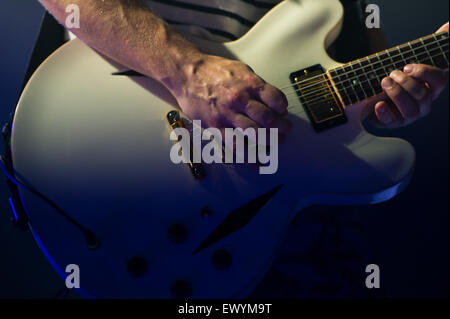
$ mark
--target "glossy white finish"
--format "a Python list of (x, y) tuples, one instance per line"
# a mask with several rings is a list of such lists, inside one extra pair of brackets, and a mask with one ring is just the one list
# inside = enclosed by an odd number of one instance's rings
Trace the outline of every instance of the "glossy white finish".
[[(48, 196), (82, 224), (94, 231), (101, 238), (101, 249), (93, 252), (87, 250), (80, 232), (40, 200), (26, 192), (22, 193), (34, 232), (52, 264), (63, 277), (65, 265), (73, 263), (80, 265), (82, 294), (93, 297), (170, 297), (171, 284), (178, 279), (187, 280), (193, 284), (193, 297), (226, 297), (242, 295), (252, 287), (270, 266), (283, 235), (295, 213), (306, 206), (316, 204), (362, 204), (384, 201), (396, 195), (410, 176), (414, 162), (414, 150), (406, 141), (376, 137), (368, 134), (361, 125), (362, 104), (347, 108), (349, 123), (320, 134), (315, 133), (300, 104), (290, 110), (289, 117), (295, 126), (280, 149), (278, 174), (260, 176), (257, 171), (244, 165), (207, 165), (207, 178), (200, 182), (194, 180), (185, 165), (174, 165), (169, 158), (171, 143), (165, 115), (177, 105), (168, 92), (152, 80), (145, 80), (142, 87), (132, 78), (110, 75), (118, 70), (76, 38), (58, 50), (36, 72), (21, 97), (14, 120), (12, 143), (14, 165), (18, 176)], [(289, 84), (289, 73), (320, 63), (325, 69), (338, 65), (326, 55), (325, 46), (336, 38), (344, 11), (337, 0), (289, 0), (281, 3), (268, 14), (244, 37), (232, 43), (216, 44), (194, 39), (206, 50), (215, 54), (239, 59), (248, 64), (268, 82), (281, 88)], [(194, 256), (192, 254), (202, 240), (234, 209), (280, 184), (285, 185), (246, 227)], [(220, 248), (226, 248), (234, 257), (230, 270), (220, 271), (213, 268), (210, 261), (211, 253)], [(139, 279), (130, 277), (125, 268), (127, 260), (134, 256), (144, 256), (148, 262), (148, 273)], [(188, 242), (175, 246), (168, 239), (167, 230), (173, 223), (181, 223), (189, 229)], [(201, 219), (200, 211), (203, 206), (213, 207), (215, 214), (209, 219)]]

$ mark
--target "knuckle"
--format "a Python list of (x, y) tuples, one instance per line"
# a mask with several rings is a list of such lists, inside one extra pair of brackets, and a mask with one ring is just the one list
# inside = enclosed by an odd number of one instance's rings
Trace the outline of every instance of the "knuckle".
[(246, 64), (245, 65), (245, 66), (247, 69), (248, 70), (253, 73), (254, 73), (254, 71), (252, 67)]
[(223, 117), (218, 111), (211, 116), (209, 126), (217, 128), (223, 126), (221, 125), (223, 121)]
[(208, 116), (206, 122), (209, 127), (217, 127), (218, 122), (219, 118), (219, 111), (217, 110), (215, 111), (211, 111)]
[(251, 114), (253, 111), (254, 107), (252, 102), (251, 101), (247, 101), (249, 102), (245, 104), (244, 107), (244, 112), (247, 114)]
[(271, 93), (274, 99), (275, 99), (281, 102), (283, 99), (283, 93), (282, 95), (281, 91), (276, 88), (272, 86), (270, 86), (271, 92), (273, 93)]
[(285, 94), (283, 94), (280, 90), (281, 102), (282, 107), (286, 108), (287, 106), (288, 108), (288, 100)]
[(394, 85), (388, 92), (389, 97), (391, 97), (391, 99), (396, 99), (402, 96), (402, 90), (400, 86), (398, 85)]
[(276, 117), (270, 111), (266, 111), (263, 113), (262, 120), (263, 122), (266, 127), (273, 127), (275, 125), (276, 121)]
[(230, 104), (237, 104), (241, 102), (243, 98), (243, 94), (241, 90), (239, 90), (233, 89), (229, 91), (227, 95), (227, 99)]
[(211, 109), (213, 109), (217, 108), (217, 99), (216, 97), (213, 97), (209, 98), (207, 102)]
[(412, 88), (411, 92), (413, 96), (418, 102), (422, 104), (427, 102), (429, 98), (429, 94), (428, 89), (421, 85), (417, 85)]
[(251, 87), (260, 87), (264, 84), (260, 78), (254, 74), (250, 74), (246, 79), (246, 83)]
[(428, 77), (427, 76), (428, 73), (426, 68), (422, 66), (417, 66), (414, 71), (413, 76), (420, 78)]
[(286, 107), (287, 105), (287, 100), (284, 94), (278, 89), (272, 86), (269, 86), (268, 89), (268, 96), (269, 100), (273, 103), (274, 106)]
[(398, 71), (394, 71), (392, 74), (395, 78), (395, 80), (398, 84), (403, 85), (407, 84), (408, 80), (409, 80), (407, 76), (402, 72)]

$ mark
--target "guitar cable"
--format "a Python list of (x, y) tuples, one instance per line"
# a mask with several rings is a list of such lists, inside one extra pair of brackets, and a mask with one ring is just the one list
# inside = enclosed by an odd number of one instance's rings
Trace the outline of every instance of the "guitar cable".
[(89, 250), (96, 250), (100, 247), (100, 242), (97, 236), (90, 230), (82, 225), (51, 200), (47, 197), (29, 185), (27, 185), (14, 177), (14, 171), (11, 158), (10, 149), (10, 130), (11, 124), (9, 121), (2, 130), (6, 151), (6, 158), (2, 155), (0, 155), (0, 165), (8, 180), (14, 184), (7, 183), (13, 195), (10, 199), (10, 204), (13, 205), (12, 201), (24, 208), (22, 210), (24, 216), (16, 216), (18, 215), (13, 206), (11, 208), (13, 209), (16, 221), (20, 218), (20, 222), (19, 224), (20, 228), (25, 228), (29, 221), (28, 216), (18, 195), (18, 188), (22, 188), (30, 192), (40, 198), (53, 208), (63, 217), (82, 232)]

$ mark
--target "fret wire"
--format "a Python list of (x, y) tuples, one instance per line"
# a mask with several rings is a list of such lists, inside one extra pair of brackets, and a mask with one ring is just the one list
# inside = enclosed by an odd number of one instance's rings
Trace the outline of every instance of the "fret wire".
[[(392, 53), (388, 50), (386, 50), (386, 55), (387, 53), (388, 58), (391, 62), (391, 66), (393, 66), (395, 70), (395, 64), (395, 63), (393, 59), (392, 58), (390, 53)], [(390, 70), (389, 73), (391, 72)]]
[[(411, 49), (412, 54), (412, 58), (411, 58), (414, 62), (415, 63), (420, 63), (420, 60), (413, 46), (412, 47), (412, 42), (409, 42), (409, 46)], [(412, 64), (410, 63), (409, 63), (407, 64)]]
[[(398, 52), (398, 54), (394, 56), (389, 56), (389, 59), (393, 62), (392, 57), (400, 57), (406, 66), (408, 63), (407, 59), (405, 59), (404, 55), (405, 54), (400, 51), (401, 46), (398, 46), (394, 48), (389, 50), (383, 51), (384, 52), (391, 52), (396, 49)], [(411, 49), (405, 52), (406, 53), (412, 53), (414, 52), (413, 48), (409, 48)], [(378, 55), (379, 54), (373, 54), (375, 55), (365, 58), (370, 61), (370, 58), (372, 58)], [(388, 59), (380, 60), (379, 58), (378, 62), (383, 62), (387, 60)], [(335, 70), (340, 68), (344, 68), (345, 66), (341, 67), (339, 67), (331, 70)], [(402, 46), (404, 47), (409, 44), (406, 44)], [(426, 49), (425, 45), (423, 45), (423, 48)], [(375, 70), (380, 70), (380, 68), (379, 68)], [(338, 75), (339, 78), (342, 75)], [(361, 59), (357, 61), (364, 60), (362, 59)], [(416, 58), (418, 57), (416, 56), (415, 56)]]
[(438, 46), (444, 58), (447, 63), (448, 66), (449, 62), (445, 53), (441, 45), (440, 41), (437, 37), (436, 35), (433, 35), (435, 40), (436, 40)]
[[(378, 53), (370, 57), (366, 58), (370, 63), (371, 68), (375, 71), (381, 70), (386, 67), (382, 67), (375, 69), (373, 65), (379, 62), (383, 62), (387, 60), (388, 59), (381, 60), (379, 57)], [(393, 57), (401, 57), (401, 58), (405, 65), (409, 64), (407, 60), (405, 59), (404, 54), (401, 50), (401, 46), (398, 46), (393, 49), (389, 50), (386, 50), (386, 52), (391, 52), (396, 49), (397, 49), (398, 53), (400, 53)], [(403, 47), (409, 46), (410, 50), (404, 52), (408, 53), (412, 53), (415, 58), (419, 60), (417, 56), (417, 54), (415, 54), (414, 49), (411, 45), (412, 44), (408, 43), (403, 45)], [(433, 64), (434, 62), (433, 57), (430, 55), (425, 43), (424, 44), (423, 42), (422, 47), (427, 53)], [(370, 60), (374, 57), (378, 58), (378, 61), (374, 62)], [(376, 75), (377, 80), (381, 80), (376, 72), (375, 73), (375, 77)], [(331, 70), (335, 70), (340, 68), (343, 69), (347, 66), (343, 66)], [(390, 55), (389, 58), (395, 65), (395, 63)], [(342, 77), (342, 75), (337, 75), (338, 79)], [(431, 39), (431, 36), (427, 37)], [(335, 83), (338, 83), (338, 81), (343, 81), (339, 80)], [(343, 74), (348, 74), (348, 72)], [(429, 44), (433, 44), (435, 43), (431, 43)], [(356, 69), (359, 70), (361, 69)]]
[[(352, 86), (348, 87), (343, 86), (343, 89), (341, 90), (336, 90), (336, 92), (333, 92), (332, 92), (320, 97), (320, 99), (324, 97), (325, 96), (330, 96), (336, 93), (337, 92), (338, 93), (340, 94), (344, 92), (342, 91), (345, 90), (351, 87)], [(310, 103), (315, 101), (318, 99), (312, 99), (314, 100), (309, 100), (308, 103)], [(352, 104), (353, 103), (359, 102), (360, 101), (356, 101), (354, 102), (352, 100)], [(288, 108), (289, 110), (289, 107)]]
[[(368, 79), (367, 74), (363, 71), (365, 70), (362, 70), (362, 74), (361, 75), (357, 75), (358, 77), (358, 79), (363, 90), (367, 97), (369, 93), (370, 94), (374, 94), (373, 93), (373, 90), (371, 90), (372, 92), (368, 93), (366, 92), (366, 88), (364, 87), (362, 83), (365, 82), (361, 79), (363, 79), (363, 77), (367, 79)], [(358, 61), (354, 64), (359, 64), (359, 66), (363, 66), (360, 64), (362, 63)], [(370, 85), (369, 86), (371, 89)]]
[[(404, 63), (405, 65), (409, 64), (407, 60), (404, 56), (404, 53), (413, 53), (416, 59), (418, 57), (417, 56), (414, 52), (414, 48), (412, 48), (411, 43), (407, 43), (402, 45), (393, 48), (391, 48), (393, 49), (382, 51), (387, 53), (396, 50), (398, 51), (398, 54), (394, 56), (393, 57), (400, 57)], [(422, 47), (429, 55), (429, 52), (426, 46), (427, 44), (423, 43), (423, 39), (416, 40), (419, 45), (419, 41), (422, 41)], [(404, 52), (401, 52), (401, 48), (407, 47), (405, 46), (409, 46), (409, 50)], [(365, 59), (369, 60), (375, 56), (379, 55), (377, 54), (372, 55), (374, 56), (370, 56), (366, 58)], [(344, 66), (333, 69), (331, 70), (334, 70), (345, 67), (345, 64)], [(388, 57), (393, 61), (391, 56)], [(433, 36), (428, 36), (429, 39)], [(434, 41), (433, 43), (429, 43), (431, 44), (435, 44)], [(359, 59), (358, 61), (361, 60), (365, 60), (363, 59)], [(439, 41), (444, 41), (445, 39), (441, 40)], [(383, 61), (384, 60), (380, 61), (383, 62)]]
[[(369, 63), (369, 65), (372, 70), (376, 80), (380, 83), (385, 76), (378, 76), (377, 71), (383, 70), (384, 68), (383, 66), (376, 69), (375, 69), (373, 65), (377, 63)], [(346, 72), (348, 73), (344, 73), (341, 75), (337, 75), (333, 78), (335, 81), (335, 85), (343, 84), (343, 82), (347, 82), (352, 83), (350, 78), (348, 78), (344, 80), (340, 80), (341, 76), (347, 75), (351, 72)], [(311, 87), (324, 83), (329, 80), (318, 82), (317, 82), (312, 85), (305, 87)], [(303, 88), (300, 89), (295, 91), (288, 94), (285, 95), (287, 96), (291, 96), (296, 93), (303, 89)], [(304, 95), (304, 97), (308, 96), (316, 92), (318, 90), (312, 90), (310, 94), (308, 94)], [(336, 77), (340, 79), (336, 81)], [(347, 86), (348, 89), (351, 86)], [(363, 82), (368, 82), (367, 80)], [(352, 90), (356, 93), (354, 89)], [(430, 55), (430, 59), (432, 58)], [(378, 61), (380, 62), (380, 58)], [(388, 76), (388, 74), (385, 75)]]
[[(398, 63), (403, 66), (403, 65), (407, 65), (405, 64), (406, 62), (401, 54), (401, 50), (397, 47), (390, 51), (394, 53), (393, 57), (396, 58), (400, 58), (400, 61)], [(394, 59), (392, 59), (394, 62), (394, 66), (396, 67), (397, 62), (394, 61)], [(395, 49), (395, 53), (394, 51)], [(398, 51), (398, 55), (397, 53)]]
[(362, 77), (364, 74), (364, 72), (362, 72), (362, 76), (358, 75), (357, 72), (355, 72), (359, 86), (360, 86), (365, 97), (366, 100), (369, 96), (366, 91), (366, 90), (362, 84), (363, 83), (362, 78)]
[(398, 46), (396, 47), (402, 60), (405, 64), (406, 66), (407, 64), (406, 60), (405, 58), (402, 52), (401, 53), (401, 48), (402, 47)]
[[(356, 98), (360, 99), (359, 98), (358, 93), (355, 88), (355, 86), (358, 85), (358, 84), (355, 85), (351, 85), (354, 93), (355, 91)], [(350, 84), (354, 83), (353, 84), (355, 83), (354, 80), (351, 80), (355, 78), (354, 77), (352, 78), (348, 77), (350, 78), (348, 79), (350, 83)], [(351, 70), (353, 70), (353, 64), (350, 64), (349, 66)], [(350, 72), (354, 72), (355, 71), (350, 71)], [(355, 74), (356, 76), (356, 73)]]
[[(280, 88), (282, 90), (289, 88), (290, 88), (295, 85), (306, 82), (311, 79), (307, 79), (309, 80), (300, 81), (295, 83), (293, 83), (287, 86)], [(418, 39), (417, 42), (417, 43), (423, 39), (430, 38), (434, 35), (429, 35), (429, 36)], [(447, 34), (448, 36), (448, 31), (444, 31), (438, 34), (438, 35), (442, 34), (443, 35)], [(398, 46), (391, 49), (389, 50), (392, 50), (400, 48), (402, 46)], [(340, 68), (342, 67), (336, 67), (336, 68), (328, 70), (329, 71), (335, 70)], [(366, 57), (358, 60), (362, 60), (370, 58), (370, 56)], [(322, 75), (317, 75), (319, 76), (312, 77), (315, 78), (319, 77)], [(444, 41), (447, 39), (442, 39), (439, 41)], [(388, 50), (387, 50), (385, 51), (390, 51)]]
[[(381, 80), (379, 79), (375, 69), (374, 70), (373, 64), (369, 63), (369, 67), (371, 68), (373, 76), (377, 83), (380, 83)], [(376, 89), (372, 87), (374, 86), (373, 85), (370, 80), (369, 82), (371, 87), (373, 88), (374, 93), (376, 93)]]
[[(353, 103), (356, 103), (357, 101), (357, 95), (355, 90), (353, 86), (352, 86), (349, 78), (347, 78), (348, 83), (350, 83), (350, 86), (345, 88), (345, 89), (344, 90), (348, 89), (347, 88), (352, 90), (353, 92), (352, 94), (350, 90), (350, 94), (349, 96), (347, 92), (346, 92), (350, 101)], [(356, 98), (354, 102), (352, 96), (355, 96)], [(341, 84), (345, 87), (344, 82)], [(346, 76), (348, 73), (347, 71)], [(344, 70), (345, 72), (345, 69)]]
[[(382, 82), (381, 81), (385, 76), (380, 77), (376, 72), (377, 71), (382, 70), (385, 68), (383, 66), (377, 69), (375, 69), (373, 65), (377, 63), (369, 63), (369, 65), (372, 70), (374, 75), (378, 82)], [(341, 84), (343, 84), (343, 82), (347, 81), (351, 83), (351, 78), (349, 78), (345, 80), (340, 80), (341, 76), (347, 75), (351, 72), (346, 72), (348, 73), (344, 73), (341, 75), (336, 75), (333, 79), (339, 78), (339, 80), (334, 82), (336, 85)], [(325, 81), (320, 81), (322, 82), (317, 82), (311, 85), (305, 87), (311, 87), (327, 82)], [(290, 96), (301, 90), (295, 90), (295, 92), (292, 92), (288, 94), (286, 94), (286, 96)], [(382, 62), (382, 60), (378, 59), (378, 62)], [(310, 92), (314, 92), (317, 90), (314, 90)], [(431, 55), (430, 57), (429, 55), (430, 59), (432, 59)], [(308, 96), (310, 94), (308, 94), (304, 96)], [(405, 65), (408, 64), (407, 62)], [(388, 75), (389, 74), (385, 75), (388, 76)]]
[[(362, 71), (363, 71), (363, 75), (366, 79), (366, 83), (367, 81), (369, 85), (370, 90), (371, 88), (371, 93), (369, 93), (373, 95), (372, 96), (376, 94), (376, 92), (372, 85), (372, 84), (368, 75), (368, 73), (366, 73), (363, 67), (361, 62), (360, 61), (358, 62), (361, 67)], [(372, 66), (371, 69), (373, 69)], [(370, 66), (370, 63), (369, 64)]]
[(416, 44), (420, 45), (420, 47), (415, 48), (412, 46), (411, 46), (413, 50), (414, 54), (414, 56), (417, 60), (418, 61), (424, 61), (425, 59), (426, 58), (421, 56), (427, 53), (420, 52), (418, 53), (419, 50), (423, 49), (424, 52), (425, 50), (425, 48), (421, 45), (419, 41), (415, 41), (415, 45)]
[(378, 59), (379, 63), (383, 64), (382, 65), (382, 71), (385, 71), (383, 72), (388, 73), (387, 67), (386, 64), (385, 64), (382, 62), (380, 57), (378, 53), (376, 53), (376, 55)]
[[(374, 69), (373, 64), (370, 59), (374, 57), (374, 56), (378, 58), (378, 62), (384, 62), (384, 60), (380, 60), (377, 53), (375, 55), (360, 59), (356, 61), (361, 61), (365, 60), (369, 61), (369, 64), (372, 70), (377, 71), (383, 69), (383, 67), (377, 68), (379, 69)], [(400, 53), (393, 57), (401, 57), (402, 61), (407, 65), (408, 64), (403, 55), (400, 49), (401, 46), (397, 46), (392, 49), (383, 51), (388, 52), (396, 50)], [(425, 51), (433, 64), (435, 63), (429, 52), (425, 44), (422, 39), (418, 39), (416, 43), (422, 42), (422, 47)], [(354, 62), (353, 63), (332, 69), (327, 72), (335, 71), (340, 69), (345, 71), (345, 67), (351, 66)], [(319, 75), (304, 81), (297, 82), (297, 84), (304, 83), (309, 81), (314, 78), (322, 77), (322, 75)], [(304, 88), (311, 87), (321, 84), (326, 82), (324, 81), (320, 81)], [(345, 72), (340, 75), (336, 75), (335, 78), (340, 78), (345, 75), (347, 75), (351, 72)], [(375, 71), (375, 75), (378, 81), (382, 80)], [(406, 52), (414, 52), (412, 47), (410, 46), (411, 49)], [(295, 92), (286, 94), (289, 95), (296, 93), (299, 90), (295, 90)], [(354, 70), (364, 70), (364, 66), (360, 68)], [(404, 47), (409, 44), (404, 44), (403, 47)], [(433, 36), (428, 36), (429, 39)], [(434, 42), (429, 44), (435, 44)], [(361, 66), (363, 65), (359, 62)], [(349, 77), (349, 82), (351, 79)], [(335, 82), (338, 83), (339, 80)], [(446, 40), (444, 39), (439, 41)], [(392, 57), (389, 58), (392, 60)], [(296, 84), (293, 84), (294, 87)]]
[(417, 62), (418, 60), (417, 55), (416, 55), (413, 47), (412, 46), (411, 42), (408, 42), (408, 44), (412, 52), (412, 56), (416, 59)]
[(427, 54), (432, 64), (434, 64), (433, 58), (432, 57), (423, 39), (421, 38), (420, 40), (425, 50), (425, 51)]

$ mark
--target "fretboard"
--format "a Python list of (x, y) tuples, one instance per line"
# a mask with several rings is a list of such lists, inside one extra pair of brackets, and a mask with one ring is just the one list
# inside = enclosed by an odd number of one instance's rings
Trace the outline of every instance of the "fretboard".
[(433, 34), (379, 53), (349, 63), (335, 69), (329, 70), (329, 74), (333, 81), (338, 92), (346, 106), (351, 105), (369, 98), (382, 92), (381, 82), (383, 78), (387, 76), (394, 70), (401, 70), (408, 64), (425, 64), (437, 67), (443, 69), (449, 69), (449, 32), (445, 31), (437, 34)]

